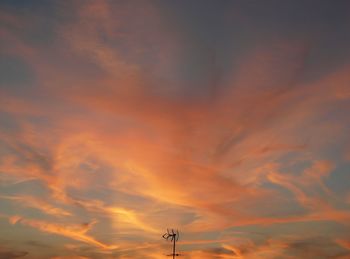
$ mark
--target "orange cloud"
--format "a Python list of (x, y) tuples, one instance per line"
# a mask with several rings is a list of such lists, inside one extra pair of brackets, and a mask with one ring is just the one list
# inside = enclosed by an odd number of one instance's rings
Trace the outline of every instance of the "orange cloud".
[(87, 201), (77, 200), (72, 199), (68, 202), (80, 206), (86, 209), (86, 210), (100, 213), (104, 216), (109, 217), (115, 220), (115, 222), (121, 225), (126, 225), (140, 229), (147, 232), (155, 233), (159, 233), (159, 231), (151, 226), (139, 218), (141, 213), (132, 210), (119, 207), (114, 207), (106, 206), (103, 202), (96, 200), (91, 200)]
[(337, 239), (336, 242), (341, 246), (349, 250), (350, 250), (350, 241), (348, 240), (341, 239)]
[(20, 223), (23, 225), (29, 226), (37, 229), (43, 232), (45, 232), (59, 235), (86, 243), (103, 249), (115, 249), (118, 247), (114, 245), (108, 245), (98, 241), (92, 237), (86, 234), (96, 222), (86, 224), (78, 225), (60, 225), (43, 221), (37, 220), (27, 219), (17, 216), (13, 216), (9, 219), (12, 224)]
[[(347, 120), (338, 118), (338, 111), (348, 111), (349, 67), (345, 66), (305, 81), (303, 76), (313, 46), (304, 40), (273, 40), (237, 57), (235, 68), (217, 82), (214, 94), (203, 86), (198, 86), (181, 73), (181, 67), (197, 57), (186, 56), (188, 40), (185, 33), (180, 33), (171, 18), (164, 16), (157, 5), (145, 3), (136, 6), (132, 3), (118, 4), (102, 1), (68, 4), (71, 19), (55, 28), (52, 46), (45, 49), (23, 40), (22, 30), (27, 24), (17, 16), (1, 15), (2, 21), (17, 29), (1, 28), (0, 34), (7, 40), (6, 51), (21, 58), (31, 66), (36, 79), (33, 97), (22, 96), (9, 89), (0, 93), (1, 111), (13, 118), (10, 130), (1, 130), (0, 139), (2, 147), (0, 165), (1, 177), (13, 177), (16, 183), (24, 184), (29, 178), (44, 186), (48, 192), (47, 202), (25, 195), (17, 195), (5, 198), (56, 216), (80, 216), (75, 209), (83, 209), (84, 213), (111, 221), (110, 231), (125, 234), (143, 233), (141, 238), (152, 239), (162, 230), (172, 224), (192, 234), (207, 231), (221, 231), (232, 226), (259, 225), (322, 221), (334, 221), (348, 227), (349, 213), (344, 204), (349, 200), (337, 197), (326, 181), (337, 166), (337, 160), (324, 154), (329, 149), (333, 149), (347, 137)], [(220, 251), (194, 251), (190, 258), (206, 257), (269, 258), (279, 254), (287, 246), (283, 242), (271, 240), (260, 247), (248, 244), (245, 248), (227, 245)], [(9, 221), (33, 227), (45, 232), (64, 236), (101, 248), (113, 250), (114, 246), (103, 243), (86, 234), (91, 227), (63, 226), (39, 220), (12, 217)], [(159, 259), (165, 254), (155, 251)], [(334, 117), (335, 123), (330, 123), (330, 117)], [(67, 210), (57, 207), (64, 204)], [(306, 170), (304, 164), (312, 164)], [(283, 211), (287, 206), (290, 211)]]
[(332, 195), (322, 180), (332, 172), (333, 166), (330, 162), (326, 161), (315, 161), (312, 166), (304, 171), (301, 175), (297, 175), (277, 173), (273, 171), (268, 173), (267, 177), (270, 182), (280, 185), (291, 191), (295, 196), (298, 201), (304, 206), (309, 209), (318, 211), (319, 210), (328, 209), (330, 206), (317, 195), (315, 198), (315, 193), (313, 196), (308, 193), (310, 188), (314, 189), (320, 187), (326, 195)]

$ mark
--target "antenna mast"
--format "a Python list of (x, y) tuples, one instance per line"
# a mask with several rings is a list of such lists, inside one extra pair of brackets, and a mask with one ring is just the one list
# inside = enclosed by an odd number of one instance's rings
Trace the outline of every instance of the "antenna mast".
[(178, 230), (174, 231), (174, 229), (171, 229), (170, 233), (168, 228), (167, 231), (163, 236), (162, 236), (165, 240), (173, 242), (173, 249), (172, 254), (167, 255), (170, 256), (171, 256), (175, 259), (175, 256), (179, 256), (181, 254), (176, 254), (176, 242), (177, 242), (179, 238), (179, 234)]

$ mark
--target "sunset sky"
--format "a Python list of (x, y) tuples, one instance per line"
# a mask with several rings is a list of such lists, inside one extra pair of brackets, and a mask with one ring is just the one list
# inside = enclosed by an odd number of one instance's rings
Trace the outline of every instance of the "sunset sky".
[(167, 228), (179, 229), (181, 236), (177, 247), (184, 259), (305, 259), (350, 259), (350, 1), (258, 0), (202, 0), (115, 0), (34, 1), (0, 0), (0, 259), (111, 259), (161, 259), (171, 252), (171, 244), (161, 238)]

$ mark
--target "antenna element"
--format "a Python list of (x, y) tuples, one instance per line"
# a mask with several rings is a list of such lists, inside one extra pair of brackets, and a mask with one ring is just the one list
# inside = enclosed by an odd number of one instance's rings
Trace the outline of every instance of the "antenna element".
[(165, 240), (173, 242), (173, 249), (172, 254), (167, 255), (170, 256), (171, 256), (175, 259), (175, 256), (179, 256), (181, 254), (177, 254), (175, 251), (176, 242), (179, 240), (179, 232), (178, 230), (174, 231), (172, 228), (170, 232), (168, 228), (167, 231), (163, 236), (162, 236)]

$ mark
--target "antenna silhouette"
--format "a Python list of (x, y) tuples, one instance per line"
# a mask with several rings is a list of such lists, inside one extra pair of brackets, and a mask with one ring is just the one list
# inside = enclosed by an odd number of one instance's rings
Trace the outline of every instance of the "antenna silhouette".
[(170, 233), (168, 228), (167, 231), (163, 236), (162, 236), (165, 240), (173, 242), (173, 250), (172, 254), (167, 255), (169, 256), (173, 256), (173, 259), (176, 257), (174, 256), (178, 256), (181, 254), (176, 254), (175, 251), (176, 242), (177, 242), (179, 238), (179, 234), (178, 230), (174, 231), (174, 229), (171, 229)]

